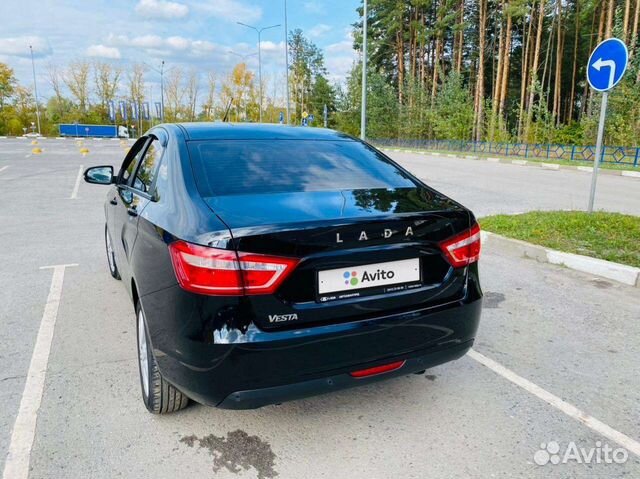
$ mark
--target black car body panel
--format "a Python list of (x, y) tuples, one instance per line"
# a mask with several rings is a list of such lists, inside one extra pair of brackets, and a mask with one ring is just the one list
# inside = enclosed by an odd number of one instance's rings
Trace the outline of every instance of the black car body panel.
[[(192, 141), (337, 141), (361, 143), (351, 137), (329, 130), (256, 125), (188, 124), (156, 126), (144, 136), (142, 151), (153, 142), (162, 153), (155, 159), (153, 181), (141, 191), (134, 177), (123, 183), (123, 171), (108, 193), (105, 212), (122, 278), (133, 300), (139, 302), (145, 314), (152, 348), (162, 375), (191, 398), (208, 405), (242, 408), (255, 407), (419, 370), (462, 356), (473, 343), (480, 316), (482, 295), (476, 263), (454, 269), (443, 254), (440, 242), (470, 228), (476, 220), (466, 208), (420, 182), (379, 152), (403, 177), (401, 186), (386, 188), (345, 188), (203, 196), (199, 190), (199, 178), (189, 146)], [(168, 246), (178, 240), (223, 250), (296, 258), (298, 265), (273, 294), (216, 296), (189, 292), (179, 286)], [(320, 271), (401, 260), (419, 257), (420, 283), (395, 290), (375, 288), (360, 290), (356, 296), (319, 295), (316, 285)], [(349, 372), (399, 360), (408, 361), (399, 370), (364, 380), (351, 378)], [(294, 318), (282, 321), (272, 321), (272, 317)], [(135, 157), (135, 144), (127, 158)]]
[[(476, 270), (474, 266), (465, 298), (442, 306), (389, 315), (375, 314), (358, 321), (274, 332), (267, 332), (251, 324), (244, 334), (238, 329), (219, 326), (245, 314), (242, 300), (236, 305), (229, 304), (225, 316), (208, 309), (213, 305), (195, 300), (178, 287), (151, 296), (144, 304), (159, 365), (166, 378), (177, 385), (190, 397), (203, 404), (218, 405), (236, 392), (283, 386), (311, 380), (341, 375), (380, 364), (435, 354), (434, 361), (412, 370), (403, 369), (399, 372), (409, 373), (430, 367), (462, 355), (471, 347), (477, 330), (481, 311), (481, 299)], [(283, 397), (261, 398), (261, 405), (281, 401)], [(227, 407), (245, 408), (244, 403), (226, 402)]]

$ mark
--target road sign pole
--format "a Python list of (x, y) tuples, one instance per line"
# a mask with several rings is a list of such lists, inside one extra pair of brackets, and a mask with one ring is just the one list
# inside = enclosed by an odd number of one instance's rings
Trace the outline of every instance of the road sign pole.
[(629, 56), (627, 47), (624, 42), (616, 38), (609, 38), (599, 43), (590, 55), (587, 65), (587, 81), (594, 90), (603, 93), (599, 118), (596, 148), (588, 208), (588, 214), (593, 212), (598, 171), (603, 153), (603, 140), (608, 98), (608, 92), (619, 83), (627, 69)]
[(595, 157), (594, 163), (588, 209), (589, 214), (593, 212), (594, 202), (598, 171), (602, 155), (603, 141), (604, 130), (608, 97), (608, 92), (604, 92), (602, 96), (602, 100), (599, 119)]

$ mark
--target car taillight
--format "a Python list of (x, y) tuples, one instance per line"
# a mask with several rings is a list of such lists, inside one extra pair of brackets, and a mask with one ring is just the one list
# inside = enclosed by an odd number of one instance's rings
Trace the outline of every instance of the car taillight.
[(177, 241), (169, 245), (169, 249), (176, 276), (181, 287), (186, 290), (196, 293), (214, 295), (270, 294), (274, 292), (284, 279), (288, 276), (298, 263), (297, 259), (238, 252), (196, 245), (182, 241)]
[(481, 237), (479, 224), (476, 224), (468, 230), (440, 243), (441, 249), (453, 267), (463, 267), (479, 260), (481, 248)]

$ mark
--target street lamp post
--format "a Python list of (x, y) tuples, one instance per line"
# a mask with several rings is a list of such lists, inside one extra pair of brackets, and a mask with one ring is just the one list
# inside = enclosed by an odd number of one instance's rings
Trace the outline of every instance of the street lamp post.
[(237, 22), (238, 24), (246, 27), (252, 29), (257, 32), (258, 38), (258, 51), (259, 73), (259, 103), (260, 101), (259, 110), (259, 120), (261, 124), (262, 122), (263, 93), (262, 83), (261, 66), (261, 35), (263, 31), (281, 26), (280, 24), (259, 28), (239, 22)]
[(287, 0), (284, 0), (284, 19), (285, 41), (285, 54), (286, 76), (286, 103), (287, 125), (291, 124), (290, 123), (290, 97), (289, 74), (289, 68), (288, 45), (288, 38), (287, 15)]
[[(163, 81), (164, 74), (164, 70), (165, 62), (163, 59), (159, 70), (146, 63), (142, 63), (155, 72), (160, 74), (161, 82), (160, 88), (161, 92), (161, 121), (163, 124), (165, 119), (164, 96), (164, 79)], [(173, 66), (170, 70), (174, 68)]]
[(246, 63), (246, 59), (252, 56), (258, 55), (258, 52), (251, 53), (247, 54), (241, 54), (231, 50), (230, 49), (228, 53), (238, 56), (238, 57), (242, 58), (242, 61)]
[(163, 60), (162, 59), (161, 66), (160, 74), (161, 76), (161, 119), (162, 123), (164, 123), (165, 117), (164, 96), (164, 84), (163, 80), (164, 68), (165, 61)]
[(39, 111), (38, 96), (36, 78), (35, 69), (35, 65), (32, 45), (29, 45), (30, 52), (32, 65), (33, 77), (34, 86), (34, 90), (36, 109), (36, 116), (37, 122), (38, 134), (41, 135), (40, 113)]
[(364, 0), (363, 15), (363, 49), (362, 72), (362, 84), (361, 115), (360, 138), (365, 141), (366, 135), (366, 114), (367, 92), (367, 18), (368, 14), (367, 7), (367, 0)]

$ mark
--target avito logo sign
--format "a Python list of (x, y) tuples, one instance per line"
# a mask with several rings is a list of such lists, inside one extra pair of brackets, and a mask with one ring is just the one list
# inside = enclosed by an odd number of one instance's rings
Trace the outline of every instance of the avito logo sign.
[(378, 269), (374, 272), (370, 272), (366, 270), (362, 273), (361, 278), (358, 278), (358, 273), (355, 271), (344, 271), (343, 276), (345, 279), (345, 285), (357, 286), (360, 282), (364, 287), (364, 283), (377, 281), (384, 280), (389, 280), (394, 278), (395, 274), (394, 270), (384, 270)]

